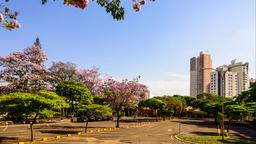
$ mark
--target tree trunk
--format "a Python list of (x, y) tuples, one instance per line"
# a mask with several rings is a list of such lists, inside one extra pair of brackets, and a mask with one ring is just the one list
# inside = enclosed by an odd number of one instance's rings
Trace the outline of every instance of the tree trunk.
[(158, 112), (159, 111), (155, 110), (156, 116), (156, 121), (158, 121)]
[(232, 117), (228, 122), (227, 133), (229, 132), (230, 126), (232, 119)]
[(88, 125), (89, 119), (87, 118), (85, 130), (85, 133), (87, 133)]
[(71, 110), (71, 122), (75, 121), (73, 120), (74, 116), (74, 101), (72, 99)]
[(117, 119), (116, 124), (116, 128), (119, 128), (120, 116), (119, 112), (117, 112)]
[(33, 125), (36, 121), (38, 114), (36, 114), (32, 122), (30, 122), (30, 126), (31, 138), (31, 143), (34, 139), (33, 132)]
[(34, 139), (33, 132), (33, 122), (30, 122), (30, 131), (31, 137), (31, 141), (32, 143)]

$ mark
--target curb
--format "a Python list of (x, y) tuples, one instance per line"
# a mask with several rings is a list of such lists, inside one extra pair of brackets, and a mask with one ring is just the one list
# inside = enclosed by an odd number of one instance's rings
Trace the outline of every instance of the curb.
[(88, 130), (87, 133), (83, 132), (79, 132), (76, 134), (69, 134), (63, 135), (59, 136), (61, 135), (50, 137), (42, 137), (38, 139), (33, 141), (34, 142), (23, 142), (21, 141), (16, 143), (21, 144), (30, 143), (28, 144), (35, 143), (41, 141), (56, 140), (60, 140), (62, 138), (66, 137), (79, 136), (85, 134), (99, 133), (102, 132), (109, 132), (121, 129), (132, 128), (136, 128), (144, 126), (147, 124), (150, 124), (150, 122), (146, 122), (144, 123), (134, 124), (122, 126), (119, 128), (111, 128), (113, 127), (107, 128), (102, 128), (94, 130)]
[(175, 138), (180, 141), (191, 144), (198, 144), (198, 143), (187, 141), (182, 139), (177, 136), (179, 135), (174, 135)]

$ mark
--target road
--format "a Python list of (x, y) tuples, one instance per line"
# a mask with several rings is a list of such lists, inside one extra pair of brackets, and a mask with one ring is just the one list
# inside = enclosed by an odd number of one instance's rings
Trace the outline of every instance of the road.
[(74, 136), (61, 138), (60, 140), (52, 140), (44, 142), (40, 142), (43, 144), (63, 144), (67, 143), (78, 144), (111, 144), (121, 144), (125, 143), (142, 144), (184, 144), (184, 142), (182, 142), (176, 139), (174, 135), (178, 133), (178, 123), (176, 122), (166, 121), (163, 121), (159, 122), (155, 122), (147, 124), (144, 125), (139, 127), (125, 128), (113, 131), (104, 132), (88, 134), (84, 134), (79, 136)]

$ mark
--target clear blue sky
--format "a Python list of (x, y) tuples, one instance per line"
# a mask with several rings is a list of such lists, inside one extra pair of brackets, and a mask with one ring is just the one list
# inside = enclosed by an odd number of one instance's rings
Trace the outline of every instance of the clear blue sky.
[(101, 73), (111, 75), (117, 78), (132, 78), (138, 75), (142, 76), (141, 80), (149, 86), (153, 95), (174, 94), (189, 95), (189, 61), (190, 57), (197, 56), (200, 51), (204, 50), (208, 50), (212, 55), (214, 67), (224, 64), (229, 64), (230, 60), (235, 58), (241, 61), (250, 62), (250, 73), (255, 75), (255, 0), (158, 0), (154, 3), (150, 2), (142, 8), (141, 12), (137, 13), (132, 9), (130, 0), (123, 0), (123, 4), (126, 8), (125, 21), (116, 21), (93, 1), (87, 9), (83, 10), (62, 5), (61, 0), (54, 2), (50, 1), (47, 5), (42, 6), (39, 0), (34, 0), (18, 1), (12, 0), (8, 4), (12, 9), (20, 11), (21, 15), (18, 19), (22, 24), (22, 28), (11, 32), (1, 29), (0, 34), (0, 55), (2, 56), (15, 51), (19, 51), (31, 45), (37, 36), (39, 36), (44, 49), (48, 56), (48, 61), (45, 66), (49, 67), (52, 61), (70, 61), (76, 63), (79, 68), (89, 68), (93, 65), (99, 67)]

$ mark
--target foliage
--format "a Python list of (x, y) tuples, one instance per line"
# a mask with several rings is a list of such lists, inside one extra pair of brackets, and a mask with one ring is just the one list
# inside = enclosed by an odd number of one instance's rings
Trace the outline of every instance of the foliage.
[(76, 107), (74, 106), (79, 106), (79, 104), (91, 104), (93, 100), (93, 97), (88, 89), (84, 84), (80, 82), (70, 81), (63, 81), (59, 83), (59, 84), (56, 88), (56, 92), (60, 95), (65, 97), (66, 98), (68, 103), (70, 104), (71, 108), (71, 115), (73, 119), (73, 115), (74, 117)]
[(173, 97), (177, 99), (179, 99), (185, 101), (186, 106), (190, 106), (195, 107), (196, 105), (196, 98), (189, 96), (174, 95)]
[(91, 68), (93, 69), (83, 69), (79, 71), (78, 72), (78, 80), (82, 82), (87, 86), (91, 93), (95, 96), (100, 96), (102, 95), (101, 90), (103, 85), (103, 81), (101, 77), (100, 76), (99, 69), (95, 67)]
[(84, 104), (91, 104), (93, 98), (90, 92), (86, 86), (82, 83), (74, 81), (62, 81), (56, 88), (56, 92), (60, 95), (66, 97), (68, 101), (72, 103), (73, 102), (82, 102)]
[(224, 142), (223, 140), (222, 142), (222, 137), (220, 136), (192, 136), (183, 135), (179, 136), (179, 137), (186, 141), (193, 142), (191, 143), (206, 144), (219, 144), (228, 143), (232, 143), (247, 144), (252, 142), (244, 140), (243, 140), (230, 137), (225, 138)]
[(220, 111), (221, 113), (221, 103), (219, 102), (210, 102), (205, 104), (204, 104), (202, 108), (201, 109), (205, 112), (209, 113), (214, 114), (215, 118), (217, 116)]
[(225, 114), (231, 119), (240, 119), (247, 115), (248, 113), (248, 111), (246, 107), (242, 105), (227, 105), (225, 108)]
[(103, 95), (105, 103), (109, 105), (113, 110), (116, 114), (117, 118), (117, 123), (116, 127), (119, 127), (119, 121), (122, 113), (125, 107), (126, 108), (133, 107), (137, 105), (139, 101), (140, 100), (148, 96), (149, 91), (145, 85), (139, 83), (138, 81), (139, 77), (131, 81), (129, 81), (126, 79), (121, 81), (117, 81), (110, 77), (105, 80), (103, 87)]
[(164, 108), (166, 105), (166, 103), (165, 103), (159, 99), (153, 98), (149, 99), (148, 99), (141, 101), (140, 100), (139, 106), (142, 107), (147, 107), (155, 110), (159, 109), (159, 110)]
[(91, 104), (89, 105), (83, 105), (83, 106), (79, 108), (79, 114), (85, 117), (86, 117), (87, 121), (86, 120), (86, 125), (85, 132), (87, 132), (89, 118), (94, 117), (100, 117), (106, 115), (110, 115), (112, 111), (110, 107), (103, 105), (95, 104)]
[(105, 105), (93, 104), (89, 104), (91, 105), (84, 105), (79, 108), (79, 114), (88, 118), (92, 117), (96, 117), (100, 116), (107, 115), (111, 114), (111, 110), (112, 112), (111, 108)]
[(36, 92), (40, 90), (50, 89), (49, 85), (47, 82), (50, 77), (49, 78), (48, 72), (44, 65), (44, 63), (47, 59), (47, 57), (40, 46), (36, 45), (32, 45), (32, 46), (28, 48), (21, 52), (15, 52), (8, 55), (4, 57), (0, 57), (0, 66), (4, 68), (0, 71), (0, 78), (9, 83), (8, 88), (12, 90), (12, 91), (29, 92)]
[(45, 118), (52, 117), (55, 112), (61, 108), (67, 107), (67, 105), (64, 99), (56, 94), (56, 93), (48, 91), (40, 91), (39, 93), (35, 94), (18, 92), (14, 93), (12, 93), (0, 97), (0, 108), (1, 112), (6, 113), (8, 117), (15, 121), (20, 120), (31, 120), (34, 124), (36, 120), (38, 117), (43, 117)]
[(49, 69), (50, 72), (52, 77), (52, 81), (53, 85), (58, 85), (60, 82), (65, 81), (72, 80), (76, 80), (77, 78), (76, 72), (77, 74), (76, 65), (74, 63), (70, 62), (63, 62), (59, 61), (61, 62), (53, 62), (52, 65)]
[[(12, 30), (16, 28), (20, 28), (21, 26), (17, 20), (16, 19), (19, 14), (18, 12), (12, 12), (9, 8), (4, 6), (9, 0), (5, 0), (5, 2), (0, 2), (0, 25), (3, 27), (7, 28), (8, 30)], [(121, 0), (91, 0), (93, 1), (94, 1), (100, 6), (104, 8), (105, 8), (106, 12), (111, 14), (114, 20), (123, 20), (124, 18), (125, 11), (123, 7), (121, 5)], [(89, 3), (90, 0), (63, 0), (64, 5), (73, 6), (82, 9), (86, 9), (84, 8), (88, 7)], [(137, 12), (139, 12), (141, 10), (141, 6), (145, 5), (147, 1), (148, 0), (132, 0), (133, 5), (133, 9)], [(42, 4), (46, 4), (48, 0), (41, 0)], [(152, 1), (156, 1), (154, 0), (149, 0)], [(54, 1), (56, 0), (52, 0)]]
[(186, 106), (186, 103), (184, 99), (176, 96), (175, 97), (173, 96), (165, 96), (161, 97), (157, 97), (155, 98), (162, 100), (165, 104), (166, 102), (166, 107), (167, 111), (174, 112), (175, 115), (180, 116), (181, 116), (181, 114), (184, 110)]
[(244, 91), (239, 95), (238, 96), (236, 99), (237, 102), (240, 103), (255, 102), (256, 102), (256, 84), (254, 84), (249, 90), (245, 91)]

